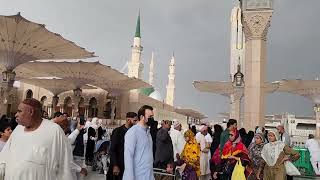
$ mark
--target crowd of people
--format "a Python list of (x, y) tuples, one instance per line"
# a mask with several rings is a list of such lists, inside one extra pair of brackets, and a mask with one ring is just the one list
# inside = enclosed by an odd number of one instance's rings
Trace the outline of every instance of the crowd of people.
[[(137, 116), (133, 118), (134, 121), (127, 119), (127, 125), (121, 127), (121, 135), (115, 131), (112, 136), (111, 147), (112, 148), (115, 140), (118, 148), (122, 150), (120, 154), (111, 154), (112, 159), (121, 159), (121, 169), (119, 165), (114, 165), (112, 160), (108, 175), (109, 179), (116, 177), (118, 179), (136, 179), (147, 180), (155, 178), (158, 179), (171, 179), (160, 174), (154, 175), (153, 170), (155, 168), (164, 169), (169, 173), (179, 172), (181, 179), (192, 180), (201, 179), (216, 179), (227, 180), (232, 179), (233, 172), (236, 165), (240, 160), (244, 170), (243, 174), (246, 178), (251, 180), (258, 179), (275, 180), (273, 179), (286, 179), (287, 174), (291, 175), (286, 168), (289, 163), (294, 168), (292, 163), (300, 158), (300, 154), (294, 150), (291, 146), (290, 136), (286, 133), (283, 125), (277, 126), (277, 132), (273, 131), (268, 131), (263, 128), (258, 127), (253, 131), (246, 132), (244, 128), (238, 130), (236, 120), (230, 119), (225, 130), (218, 124), (213, 126), (213, 131), (205, 124), (198, 127), (192, 126), (183, 132), (180, 122), (176, 120), (172, 122), (168, 120), (161, 121), (161, 126), (158, 130), (158, 122), (154, 120), (153, 108), (149, 106), (144, 106), (139, 109)], [(314, 152), (318, 153), (320, 149), (317, 140), (309, 140), (309, 144), (313, 144)], [(320, 161), (313, 155), (314, 153), (310, 150), (312, 158), (316, 164)]]
[(110, 140), (106, 137), (106, 132), (102, 127), (100, 122), (95, 118), (85, 120), (84, 117), (80, 116), (74, 118), (70, 118), (67, 113), (55, 112), (52, 119), (48, 120), (47, 114), (42, 109), (42, 105), (38, 100), (30, 98), (23, 101), (19, 104), (15, 118), (11, 119), (5, 117), (1, 118), (0, 125), (0, 180), (59, 180), (75, 180), (88, 175), (87, 167), (92, 167), (92, 170), (107, 174), (109, 162), (109, 153)]
[[(247, 132), (244, 128), (238, 129), (237, 120), (230, 118), (224, 131), (220, 124), (215, 124), (212, 129), (206, 123), (198, 126), (191, 125), (186, 129), (182, 129), (182, 124), (177, 120), (162, 120), (160, 126), (154, 118), (153, 107), (146, 105), (142, 106), (137, 112), (127, 112), (126, 117), (126, 123), (114, 129), (110, 137), (107, 130), (97, 118), (85, 119), (81, 116), (70, 118), (67, 113), (55, 112), (51, 120), (48, 120), (39, 101), (31, 98), (20, 103), (14, 119), (9, 120), (5, 117), (1, 118), (0, 125), (0, 179), (11, 180), (75, 180), (87, 175), (87, 168), (91, 166), (93, 170), (106, 175), (106, 180), (138, 180), (173, 179), (166, 174), (176, 175), (185, 180), (211, 180), (215, 179), (226, 180), (235, 179), (234, 174), (241, 166), (240, 174), (248, 180), (264, 179), (265, 180), (285, 180), (291, 166), (290, 172), (295, 169), (292, 163), (300, 158), (300, 154), (291, 147), (290, 136), (286, 133), (283, 125), (279, 125), (276, 131), (267, 131), (262, 127), (258, 127), (253, 131)], [(309, 139), (305, 143), (311, 154), (311, 162), (317, 175), (319, 175), (320, 149), (319, 142), (315, 140), (313, 135), (309, 135)], [(155, 169), (163, 170), (162, 173), (156, 174)]]

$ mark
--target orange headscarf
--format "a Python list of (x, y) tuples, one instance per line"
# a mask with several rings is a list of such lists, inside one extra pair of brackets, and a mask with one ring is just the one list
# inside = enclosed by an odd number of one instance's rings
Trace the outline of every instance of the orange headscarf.
[(189, 138), (189, 139), (186, 143), (181, 155), (182, 159), (188, 164), (190, 165), (196, 170), (197, 176), (200, 176), (200, 147), (198, 143), (196, 142), (194, 133), (190, 130), (189, 130), (184, 133), (184, 136)]
[(241, 142), (241, 138), (238, 130), (235, 130), (232, 132), (235, 137), (234, 141), (232, 141), (228, 140), (224, 147), (222, 151), (222, 157), (220, 158), (224, 159), (228, 158), (230, 156), (235, 156), (239, 154), (239, 153), (243, 153), (247, 155), (248, 155), (248, 151), (244, 144)]

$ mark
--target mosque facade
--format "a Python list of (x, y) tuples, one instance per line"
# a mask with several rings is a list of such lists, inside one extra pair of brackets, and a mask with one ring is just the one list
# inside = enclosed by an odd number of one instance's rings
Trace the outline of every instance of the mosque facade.
[[(105, 90), (99, 88), (87, 89), (83, 89), (78, 94), (72, 90), (60, 93), (58, 97), (53, 95), (53, 93), (46, 89), (33, 85), (21, 82), (15, 83), (15, 88), (13, 88), (14, 95), (9, 99), (10, 103), (8, 103), (7, 114), (13, 116), (16, 111), (19, 102), (26, 98), (34, 98), (39, 100), (43, 105), (43, 109), (50, 115), (57, 111), (65, 112), (72, 116), (82, 115), (86, 117), (97, 117), (103, 119), (120, 120), (115, 123), (119, 126), (125, 118), (126, 112), (131, 111), (137, 112), (141, 106), (147, 104), (154, 107), (155, 117), (156, 120), (172, 120), (176, 119), (181, 121), (185, 129), (188, 125), (187, 119), (190, 118), (185, 115), (177, 113), (174, 105), (175, 83), (175, 60), (173, 55), (170, 61), (169, 70), (167, 90), (167, 94), (166, 98), (162, 98), (161, 93), (154, 88), (137, 89), (125, 92), (120, 92), (116, 95), (112, 95)], [(128, 64), (128, 76), (141, 79), (144, 66), (142, 62), (142, 53), (143, 49), (141, 40), (140, 25), (140, 16), (139, 14), (137, 21), (135, 36), (133, 41), (131, 59)], [(155, 64), (153, 56), (150, 63), (149, 82), (152, 86), (154, 82), (154, 76)]]

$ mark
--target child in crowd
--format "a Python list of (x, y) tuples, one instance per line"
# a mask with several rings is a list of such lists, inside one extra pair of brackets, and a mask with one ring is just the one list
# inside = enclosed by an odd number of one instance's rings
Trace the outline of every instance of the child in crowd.
[(6, 143), (10, 136), (12, 132), (11, 128), (9, 123), (5, 121), (0, 121), (0, 152), (1, 152)]

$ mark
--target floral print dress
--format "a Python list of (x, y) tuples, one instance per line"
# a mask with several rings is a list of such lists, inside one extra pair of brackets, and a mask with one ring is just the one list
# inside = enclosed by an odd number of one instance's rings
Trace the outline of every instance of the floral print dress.
[[(253, 163), (252, 166), (253, 171), (248, 178), (248, 180), (255, 180), (257, 179), (256, 175), (260, 167), (264, 160), (263, 159), (261, 156), (261, 152), (265, 143), (257, 144), (254, 142), (252, 142), (249, 147), (249, 156)], [(260, 174), (260, 179), (263, 179), (263, 171), (261, 171)]]

